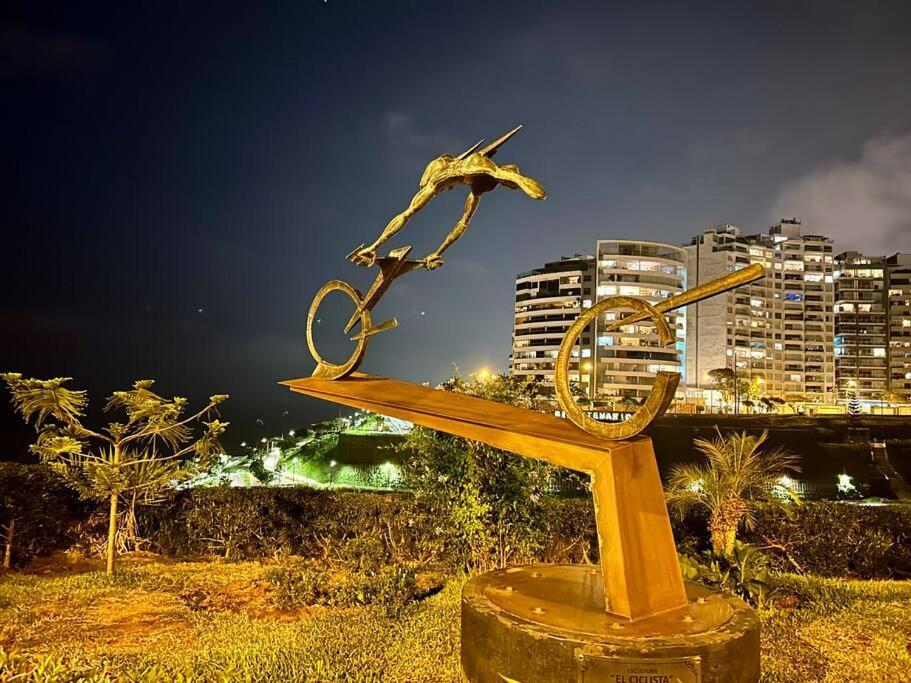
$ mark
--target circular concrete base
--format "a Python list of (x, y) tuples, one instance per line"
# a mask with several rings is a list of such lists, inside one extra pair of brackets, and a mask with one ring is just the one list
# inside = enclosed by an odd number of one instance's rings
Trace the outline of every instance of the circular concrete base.
[(517, 683), (602, 681), (613, 683), (753, 683), (759, 679), (759, 619), (753, 610), (740, 599), (687, 583), (688, 607), (634, 622), (605, 612), (601, 574), (599, 568), (577, 565), (532, 565), (485, 573), (469, 581), (463, 589), (461, 612), (461, 659), (463, 679), (474, 683)]

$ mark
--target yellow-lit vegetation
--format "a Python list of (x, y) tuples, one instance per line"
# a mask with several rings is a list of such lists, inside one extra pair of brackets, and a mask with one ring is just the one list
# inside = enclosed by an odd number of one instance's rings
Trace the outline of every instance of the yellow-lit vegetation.
[[(460, 578), (450, 578), (441, 592), (432, 592), (440, 577), (418, 573), (418, 593), (431, 593), (392, 618), (382, 606), (281, 606), (281, 588), (269, 578), (285, 567), (300, 567), (300, 560), (263, 562), (169, 562), (150, 557), (127, 557), (120, 573), (107, 578), (99, 561), (65, 562), (59, 557), (35, 563), (27, 574), (0, 575), (0, 680), (33, 681), (326, 681), (458, 681)], [(895, 581), (850, 581), (789, 576), (780, 577), (783, 588), (762, 614), (763, 681), (906, 681), (911, 664), (911, 584)]]

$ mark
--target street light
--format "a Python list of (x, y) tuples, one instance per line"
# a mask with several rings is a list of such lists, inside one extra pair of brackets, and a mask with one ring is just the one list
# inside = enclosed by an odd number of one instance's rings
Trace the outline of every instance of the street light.
[(474, 373), (475, 378), (480, 382), (486, 382), (492, 379), (494, 374), (491, 369), (485, 366), (481, 368)]

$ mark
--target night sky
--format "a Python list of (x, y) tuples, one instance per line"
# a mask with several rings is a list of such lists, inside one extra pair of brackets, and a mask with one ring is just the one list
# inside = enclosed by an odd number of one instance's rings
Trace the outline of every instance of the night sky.
[[(835, 236), (837, 246), (886, 253), (911, 247), (911, 4), (878, 2), (654, 3), (313, 1), (270, 4), (65, 3), (58, 6), (34, 1), (7, 6), (0, 21), (0, 67), (3, 255), (0, 294), (0, 368), (37, 376), (74, 376), (98, 406), (103, 396), (140, 378), (156, 378), (160, 392), (202, 401), (212, 393), (229, 393), (227, 446), (260, 436), (260, 418), (269, 434), (338, 413), (335, 407), (293, 395), (275, 382), (309, 374), (313, 366), (304, 341), (309, 299), (326, 280), (340, 277), (366, 289), (374, 275), (343, 260), (350, 249), (370, 240), (410, 201), (426, 162), (443, 152), (457, 153), (481, 137), (492, 139), (520, 122), (526, 126), (497, 156), (541, 181), (550, 196), (541, 203), (502, 188), (485, 196), (471, 228), (434, 273), (415, 272), (398, 281), (374, 313), (376, 321), (397, 315), (401, 328), (373, 338), (362, 370), (414, 381), (440, 381), (457, 365), (467, 372), (486, 365), (505, 370), (509, 351), (515, 274), (567, 254), (592, 251), (597, 238), (636, 238), (682, 243), (708, 226), (729, 221), (755, 233), (784, 216), (801, 215), (807, 231)], [(435, 248), (460, 214), (464, 189), (439, 197), (399, 235), (393, 246), (412, 244), (418, 257)], [(19, 458), (28, 433), (14, 418), (2, 392), (0, 458)], [(340, 358), (342, 334), (325, 331), (318, 339)], [(327, 303), (326, 321), (342, 313), (342, 299)]]

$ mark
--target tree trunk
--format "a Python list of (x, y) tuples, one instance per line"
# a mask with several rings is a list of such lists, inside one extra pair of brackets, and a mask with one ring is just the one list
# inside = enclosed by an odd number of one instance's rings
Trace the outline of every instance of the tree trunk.
[(720, 514), (712, 514), (709, 526), (713, 555), (720, 557), (725, 556), (725, 541), (727, 534), (723, 521)]
[[(119, 494), (116, 490), (111, 495), (110, 499), (108, 535), (106, 553), (106, 573), (109, 577), (113, 574), (116, 549), (117, 513)], [(116, 470), (120, 460), (120, 449), (119, 445), (114, 445), (113, 464)]]
[(6, 570), (11, 568), (11, 555), (15, 529), (15, 518), (11, 517), (7, 528), (5, 552), (4, 553), (3, 566)]
[(118, 501), (119, 495), (116, 492), (111, 494), (109, 506), (109, 523), (106, 553), (106, 574), (110, 576), (113, 574), (116, 546), (117, 517)]
[(729, 557), (733, 554), (738, 528), (745, 511), (745, 504), (740, 499), (733, 499), (727, 501), (711, 514), (709, 526), (713, 552), (717, 557)]

